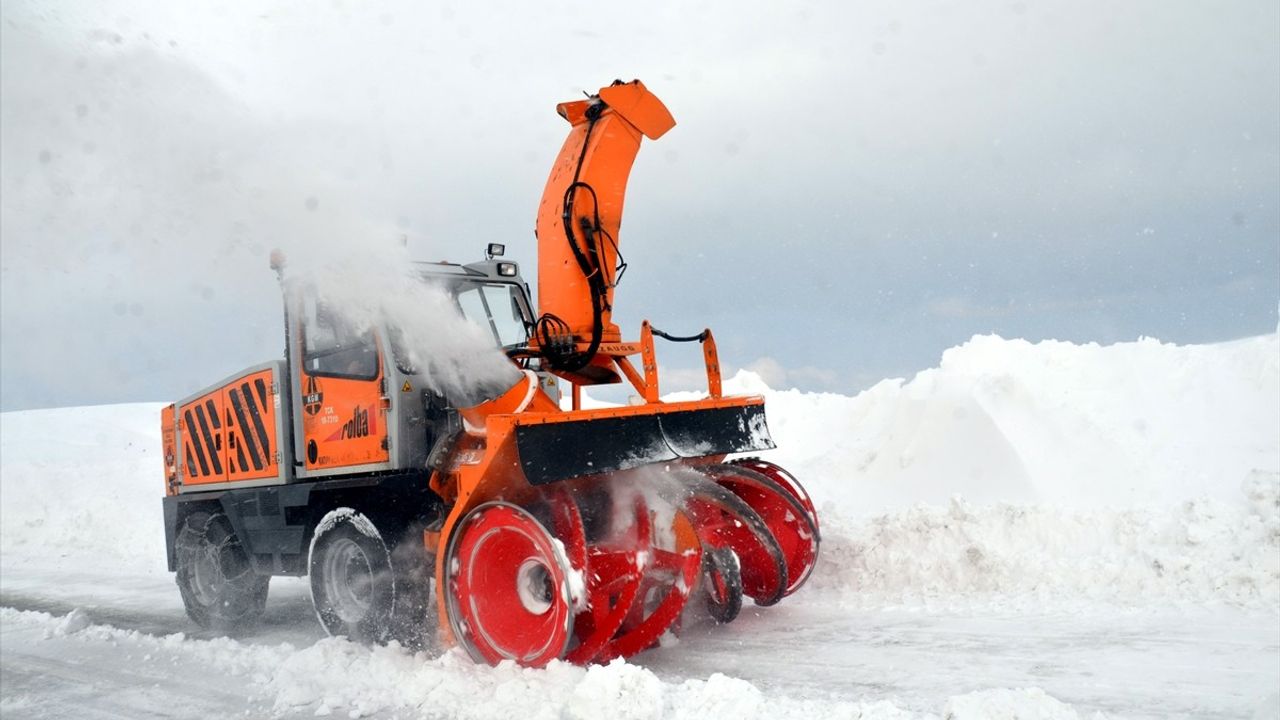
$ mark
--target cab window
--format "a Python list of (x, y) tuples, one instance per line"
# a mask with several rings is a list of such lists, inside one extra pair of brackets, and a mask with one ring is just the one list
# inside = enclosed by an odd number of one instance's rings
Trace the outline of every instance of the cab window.
[(510, 284), (495, 283), (474, 285), (458, 290), (457, 301), (466, 319), (491, 332), (497, 344), (503, 346), (521, 345), (528, 340), (528, 330), (518, 288)]
[(350, 322), (323, 302), (309, 297), (303, 304), (303, 366), (308, 374), (343, 378), (371, 380), (377, 377), (379, 359), (372, 329), (358, 329)]

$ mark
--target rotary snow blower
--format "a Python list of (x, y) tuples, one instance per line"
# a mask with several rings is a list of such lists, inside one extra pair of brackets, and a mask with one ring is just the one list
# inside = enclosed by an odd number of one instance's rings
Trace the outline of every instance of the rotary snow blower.
[[(643, 137), (655, 141), (675, 125), (666, 107), (638, 81), (617, 82), (586, 98), (556, 107), (571, 128), (546, 184), (537, 218), (539, 302), (536, 314), (516, 264), (502, 259), (504, 246), (491, 244), (485, 261), (466, 265), (421, 264), (421, 276), (450, 292), (463, 314), (488, 329), (520, 371), (516, 384), (479, 405), (455, 408), (430, 390), (421, 372), (397, 360), (391, 327), (360, 333), (286, 283), (286, 359), (249, 369), (167, 408), (162, 415), (167, 494), (164, 505), (170, 564), (191, 617), (207, 627), (229, 627), (261, 614), (270, 575), (309, 575), (318, 616), (328, 632), (373, 640), (414, 638), (435, 613), (443, 641), (459, 644), (478, 662), (541, 666), (557, 658), (576, 663), (605, 662), (650, 648), (678, 624), (691, 598), (701, 597), (712, 619), (725, 624), (738, 615), (744, 596), (765, 607), (796, 591), (812, 573), (820, 544), (815, 505), (792, 475), (767, 460), (729, 456), (771, 449), (762, 398), (723, 396), (716, 345), (710, 329), (683, 338), (642, 323), (638, 340), (626, 341), (612, 319), (614, 291), (625, 269), (618, 240), (626, 182)], [(696, 401), (661, 401), (654, 339), (701, 344), (709, 396)], [(582, 387), (625, 381), (636, 390), (635, 402), (627, 406), (583, 409)], [(571, 384), (571, 410), (560, 408), (561, 383)]]

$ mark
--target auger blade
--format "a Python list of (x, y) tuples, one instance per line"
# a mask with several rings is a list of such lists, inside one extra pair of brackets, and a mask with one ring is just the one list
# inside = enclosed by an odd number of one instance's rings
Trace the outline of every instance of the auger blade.
[(709, 467), (704, 471), (719, 485), (727, 489), (743, 500), (764, 521), (782, 553), (786, 563), (787, 577), (783, 596), (792, 594), (807, 580), (816, 564), (819, 548), (819, 535), (810, 503), (808, 508), (788, 489), (764, 474), (737, 464), (722, 464)]
[(767, 524), (747, 503), (732, 492), (718, 484), (701, 471), (685, 470), (674, 475), (683, 494), (682, 509), (689, 518), (702, 544), (709, 547), (730, 549), (739, 558), (743, 593), (762, 606), (772, 605), (783, 597), (787, 584), (787, 569), (785, 555)]
[[(672, 508), (670, 513), (657, 512), (644, 493), (629, 491), (624, 484), (606, 497), (614, 506), (608, 514), (613, 522), (629, 518), (621, 527), (609, 527), (602, 535), (588, 542), (581, 509), (572, 493), (559, 486), (543, 494), (552, 516), (553, 530), (564, 545), (573, 570), (583, 577), (585, 606), (576, 610), (573, 644), (563, 659), (577, 664), (602, 663), (617, 657), (629, 657), (655, 645), (661, 636), (678, 620), (698, 579), (703, 554), (689, 521)], [(654, 528), (665, 517), (676, 527)]]

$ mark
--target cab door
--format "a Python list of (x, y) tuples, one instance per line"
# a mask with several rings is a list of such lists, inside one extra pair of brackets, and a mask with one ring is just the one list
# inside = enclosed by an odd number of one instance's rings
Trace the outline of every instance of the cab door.
[(303, 301), (300, 328), (300, 369), (295, 375), (302, 408), (302, 459), (307, 473), (327, 474), (330, 470), (358, 468), (372, 470), (389, 461), (389, 445), (385, 411), (383, 358), (373, 329), (361, 329), (324, 304), (312, 298)]

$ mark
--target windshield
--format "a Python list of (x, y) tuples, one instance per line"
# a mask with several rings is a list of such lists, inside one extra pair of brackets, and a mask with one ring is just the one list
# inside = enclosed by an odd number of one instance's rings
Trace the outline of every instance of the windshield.
[(528, 330), (521, 302), (521, 294), (515, 285), (501, 283), (467, 285), (456, 293), (457, 301), (465, 317), (473, 323), (490, 330), (498, 344), (504, 346), (520, 345), (528, 341)]

